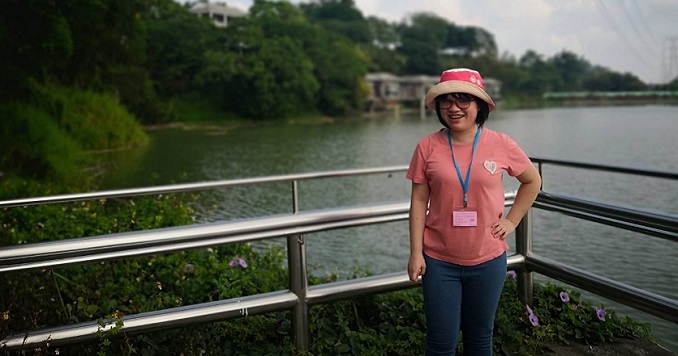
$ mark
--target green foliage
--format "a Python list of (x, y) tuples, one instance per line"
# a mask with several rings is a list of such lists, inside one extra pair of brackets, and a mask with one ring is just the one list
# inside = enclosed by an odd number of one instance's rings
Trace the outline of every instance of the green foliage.
[[(151, 78), (155, 85), (159, 95), (165, 99), (201, 88), (203, 94), (208, 94), (213, 88), (194, 81), (197, 75), (211, 64), (205, 62), (207, 51), (218, 51), (220, 47), (220, 31), (207, 20), (200, 18), (189, 12), (177, 2), (170, 0), (157, 2), (151, 11), (144, 13), (144, 22), (146, 26), (148, 43), (147, 52), (147, 63)], [(222, 77), (230, 71), (225, 67), (221, 69), (226, 73), (218, 75)], [(207, 72), (214, 72), (211, 68)]]
[(642, 91), (646, 86), (635, 76), (629, 73), (621, 74), (608, 71), (599, 71), (591, 76), (583, 80), (582, 87), (589, 91)]
[(84, 150), (105, 150), (127, 148), (137, 145), (145, 144), (149, 139), (135, 119), (125, 108), (119, 104), (115, 97), (109, 94), (101, 94), (88, 91), (75, 90), (67, 88), (45, 85), (36, 92), (41, 101), (50, 103), (51, 109), (47, 109), (52, 113), (57, 124)]
[(3, 2), (0, 14), (0, 41), (3, 45), (2, 56), (0, 56), (0, 82), (3, 86), (0, 90), (0, 100), (14, 100), (23, 98), (27, 95), (25, 84), (26, 78), (31, 77), (43, 79), (44, 75), (64, 65), (72, 57), (74, 45), (67, 21), (62, 17), (57, 15), (58, 4), (54, 1), (34, 1), (8, 0)]
[[(208, 345), (210, 350), (225, 350), (231, 353), (251, 352), (252, 338), (259, 338), (264, 349), (278, 350), (292, 344), (278, 340), (289, 334), (289, 318), (282, 313), (238, 321), (132, 337), (117, 334), (127, 315), (179, 306), (232, 298), (285, 289), (287, 285), (287, 272), (282, 266), (285, 257), (279, 248), (272, 248), (266, 253), (255, 253), (248, 244), (183, 251), (177, 253), (33, 272), (4, 275), (0, 282), (0, 303), (3, 307), (0, 322), (0, 335), (8, 335), (33, 329), (99, 319), (99, 344), (61, 347), (59, 351), (68, 354), (130, 354), (140, 352), (173, 354), (180, 349), (191, 355)], [(183, 225), (192, 223), (191, 197), (167, 195), (126, 200), (116, 199), (5, 209), (0, 212), (0, 240), (3, 245), (14, 245)], [(43, 350), (56, 350), (46, 345)]]
[[(294, 115), (313, 107), (313, 97), (318, 89), (318, 85), (313, 75), (313, 63), (304, 55), (301, 47), (289, 37), (280, 37), (273, 39), (267, 39), (261, 38), (259, 43), (250, 42), (252, 54), (242, 55), (238, 60), (239, 70), (228, 87), (227, 96), (230, 100), (229, 105), (240, 115), (247, 118), (269, 119), (284, 118)], [(254, 93), (267, 93), (264, 95), (251, 95)]]
[(63, 181), (77, 178), (81, 174), (75, 170), (81, 163), (83, 159), (79, 145), (61, 129), (47, 113), (29, 105), (17, 104), (0, 104), (0, 116), (2, 120), (0, 127), (0, 166), (3, 170), (3, 175), (12, 175), (19, 174), (29, 178), (45, 178)]
[(402, 44), (398, 49), (406, 58), (405, 73), (410, 74), (416, 74), (439, 75), (443, 69), (441, 65), (439, 53), (445, 46), (447, 35), (446, 20), (436, 15), (427, 13), (418, 13), (411, 16), (412, 26), (402, 25), (399, 32)]
[(321, 87), (316, 99), (317, 106), (327, 115), (336, 116), (341, 116), (353, 113), (357, 110), (362, 108), (363, 103), (368, 94), (368, 90), (364, 84), (364, 77), (366, 73), (366, 62), (359, 51), (350, 44), (338, 39), (334, 40), (329, 36), (323, 41), (324, 45), (316, 50), (311, 55), (316, 66), (315, 73)]
[(88, 162), (85, 151), (127, 148), (147, 143), (148, 138), (139, 125), (124, 107), (111, 95), (71, 89), (52, 85), (42, 84), (28, 80), (32, 99), (13, 103), (0, 103), (0, 115), (3, 124), (0, 128), (0, 159), (5, 175), (39, 179), (50, 179), (60, 183), (70, 181), (71, 185), (85, 184), (87, 178), (80, 171)]
[(345, 37), (354, 43), (361, 44), (370, 44), (373, 38), (369, 26), (359, 9), (357, 9), (353, 0), (325, 0), (320, 2), (314, 2), (300, 5), (310, 22), (319, 24), (323, 28), (331, 33), (338, 34)]
[(567, 343), (574, 342), (598, 345), (624, 338), (645, 339), (651, 338), (650, 328), (649, 324), (638, 323), (628, 317), (618, 318), (613, 310), (600, 306), (592, 305), (582, 299), (579, 293), (552, 283), (537, 285), (534, 292), (534, 304), (529, 308), (519, 300), (516, 280), (507, 278), (502, 294), (495, 322), (494, 349), (496, 354), (505, 355), (532, 355), (544, 353), (548, 343), (555, 342)]
[(315, 306), (309, 311), (312, 319), (311, 332), (313, 341), (310, 350), (311, 354), (318, 355), (335, 354), (348, 355), (421, 355), (424, 349), (425, 339), (425, 322), (421, 291), (413, 290), (364, 297)]

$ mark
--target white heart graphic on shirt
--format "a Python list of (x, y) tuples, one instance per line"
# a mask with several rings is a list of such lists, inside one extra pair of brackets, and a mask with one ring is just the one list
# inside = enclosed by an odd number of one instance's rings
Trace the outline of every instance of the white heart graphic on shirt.
[(497, 164), (493, 161), (485, 161), (483, 164), (484, 168), (488, 170), (491, 174), (493, 174), (495, 173), (497, 168)]

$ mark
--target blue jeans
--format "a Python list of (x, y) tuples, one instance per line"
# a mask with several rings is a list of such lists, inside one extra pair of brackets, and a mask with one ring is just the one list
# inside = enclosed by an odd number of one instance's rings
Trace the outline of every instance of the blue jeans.
[(459, 339), (460, 329), (463, 333), (463, 344), (464, 354), (473, 356), (492, 355), (492, 340), (495, 314), (505, 280), (507, 269), (507, 257), (505, 253), (498, 257), (476, 266), (462, 266), (434, 259), (425, 255), (426, 272), (422, 277), (423, 291), (427, 330), (426, 341), (426, 355), (455, 355), (456, 346)]

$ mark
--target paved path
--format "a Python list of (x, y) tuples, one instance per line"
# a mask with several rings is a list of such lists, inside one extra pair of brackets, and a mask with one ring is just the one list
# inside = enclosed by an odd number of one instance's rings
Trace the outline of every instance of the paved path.
[(645, 356), (676, 356), (676, 354), (661, 346), (651, 342), (639, 340), (633, 340), (623, 339), (613, 343), (609, 343), (599, 346), (591, 346), (579, 344), (570, 344), (569, 346), (561, 345), (555, 345), (551, 346), (551, 352), (547, 352), (543, 355), (564, 356), (594, 355), (596, 356), (636, 356), (640, 355)]

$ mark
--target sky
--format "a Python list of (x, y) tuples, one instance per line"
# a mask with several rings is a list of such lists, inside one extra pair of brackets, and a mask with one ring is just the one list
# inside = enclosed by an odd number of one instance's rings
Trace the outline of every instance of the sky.
[[(460, 26), (478, 26), (493, 34), (500, 53), (519, 58), (529, 49), (548, 58), (564, 50), (570, 51), (594, 65), (600, 65), (616, 72), (633, 74), (648, 84), (667, 83), (678, 76), (678, 0), (353, 0), (365, 17), (374, 16), (392, 22), (401, 22), (414, 12), (430, 12)], [(247, 11), (252, 4), (252, 0), (228, 0), (226, 4)], [(291, 0), (296, 4), (309, 1)]]

